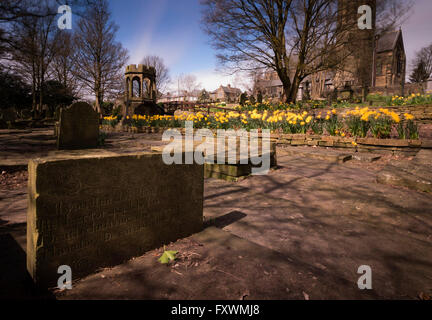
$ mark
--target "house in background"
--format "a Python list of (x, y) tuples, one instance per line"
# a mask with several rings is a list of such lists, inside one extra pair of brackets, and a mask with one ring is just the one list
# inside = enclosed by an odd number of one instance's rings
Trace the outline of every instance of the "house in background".
[(217, 101), (229, 103), (237, 103), (239, 100), (241, 93), (242, 93), (240, 89), (231, 87), (231, 85), (225, 86), (221, 85), (219, 88), (214, 91), (210, 93), (210, 99), (214, 101)]
[(162, 95), (158, 100), (158, 102), (164, 103), (169, 102), (197, 102), (200, 91), (201, 90), (195, 90), (191, 92), (189, 92), (185, 90), (181, 90), (180, 92), (166, 92), (168, 93)]
[(282, 99), (283, 92), (283, 88), (282, 83), (275, 71), (271, 70), (272, 71), (267, 71), (257, 77), (254, 84), (253, 95), (256, 96), (261, 92), (262, 96), (269, 100), (273, 100), (278, 101)]

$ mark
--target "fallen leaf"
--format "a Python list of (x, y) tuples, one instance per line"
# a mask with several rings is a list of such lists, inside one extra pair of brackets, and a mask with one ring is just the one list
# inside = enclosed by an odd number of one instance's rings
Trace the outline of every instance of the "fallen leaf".
[(168, 264), (176, 259), (176, 254), (179, 252), (177, 251), (164, 251), (164, 252), (160, 258), (159, 257), (158, 261), (163, 264)]

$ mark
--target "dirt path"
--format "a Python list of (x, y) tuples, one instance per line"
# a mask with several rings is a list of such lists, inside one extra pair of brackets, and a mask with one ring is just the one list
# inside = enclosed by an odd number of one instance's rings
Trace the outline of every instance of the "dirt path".
[[(278, 169), (265, 176), (252, 176), (236, 184), (212, 179), (205, 180), (205, 210), (206, 226), (215, 226), (221, 230), (208, 229), (201, 234), (176, 242), (169, 247), (180, 251), (180, 259), (169, 268), (156, 263), (161, 250), (155, 250), (129, 262), (111, 269), (105, 269), (76, 283), (73, 291), (57, 295), (61, 298), (100, 298), (237, 299), (244, 298), (303, 299), (305, 294), (312, 299), (362, 299), (415, 299), (420, 292), (432, 293), (432, 195), (376, 183), (376, 175), (387, 162), (395, 159), (383, 159), (375, 163), (366, 163), (354, 160), (341, 164), (287, 155), (278, 149)], [(34, 291), (30, 290), (25, 275), (25, 235), (26, 203), (25, 172), (4, 173), (0, 180), (0, 245), (2, 249), (0, 281), (6, 294), (34, 296)], [(159, 144), (160, 140), (154, 137), (131, 137), (120, 135), (108, 139), (107, 146), (129, 152)], [(357, 287), (357, 270), (360, 265), (370, 265), (373, 273), (373, 291), (360, 291)], [(7, 287), (15, 284), (13, 290)]]

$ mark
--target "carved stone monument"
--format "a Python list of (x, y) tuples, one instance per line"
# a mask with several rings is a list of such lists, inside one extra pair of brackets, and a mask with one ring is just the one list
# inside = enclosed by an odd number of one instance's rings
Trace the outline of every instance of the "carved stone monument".
[(71, 267), (73, 279), (90, 274), (99, 268), (113, 266), (165, 244), (201, 231), (203, 219), (203, 166), (195, 164), (189, 165), (164, 165), (161, 153), (141, 153), (128, 155), (71, 156), (67, 159), (55, 158), (34, 159), (29, 162), (29, 200), (27, 220), (27, 268), (35, 283), (44, 287), (57, 286), (57, 279), (61, 276), (57, 272), (59, 266), (66, 265)]
[(78, 102), (60, 111), (60, 119), (56, 129), (57, 143), (57, 149), (77, 149), (94, 148), (98, 146), (99, 130), (99, 114), (88, 104), (84, 102)]
[(142, 64), (136, 65), (133, 64), (126, 67), (125, 76), (125, 95), (116, 102), (116, 107), (120, 107), (123, 118), (122, 121), (136, 114), (143, 115), (150, 115), (163, 114), (164, 110), (156, 104), (157, 97), (156, 78), (156, 71), (154, 67), (148, 66)]

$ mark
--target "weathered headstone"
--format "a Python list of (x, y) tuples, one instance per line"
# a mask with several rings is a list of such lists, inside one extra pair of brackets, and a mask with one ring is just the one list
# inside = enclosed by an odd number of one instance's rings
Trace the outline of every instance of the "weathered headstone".
[(57, 149), (81, 149), (97, 147), (99, 132), (99, 115), (90, 105), (84, 102), (77, 102), (67, 108), (61, 109), (57, 135)]
[(203, 166), (195, 164), (191, 165), (164, 165), (161, 153), (141, 153), (128, 155), (71, 156), (67, 159), (52, 158), (34, 159), (29, 162), (29, 202), (27, 220), (27, 269), (36, 283), (42, 286), (56, 286), (57, 280), (60, 276), (57, 272), (59, 266), (66, 265), (71, 267), (73, 279), (90, 274), (99, 268), (115, 265), (142, 254), (149, 250), (201, 231), (203, 219)]

